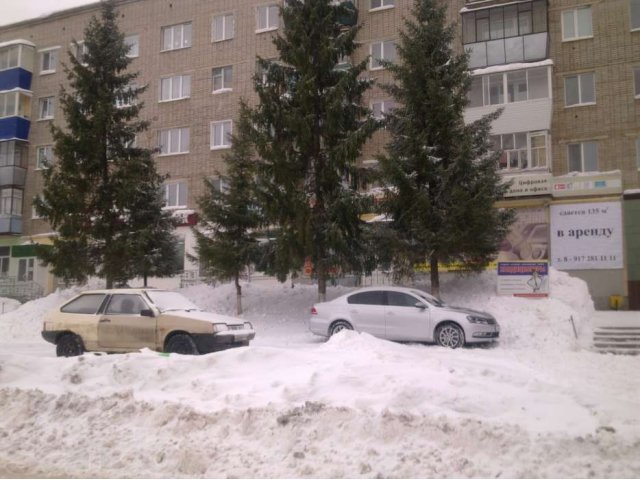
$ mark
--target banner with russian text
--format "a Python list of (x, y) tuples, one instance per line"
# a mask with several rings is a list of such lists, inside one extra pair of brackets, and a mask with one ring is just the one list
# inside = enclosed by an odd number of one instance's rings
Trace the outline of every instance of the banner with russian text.
[(499, 262), (497, 271), (498, 275), (498, 295), (511, 295), (521, 297), (546, 297), (549, 295), (548, 266), (548, 262)]
[(563, 270), (607, 269), (623, 268), (623, 248), (622, 211), (620, 202), (600, 202), (575, 204), (551, 205), (551, 259), (553, 267)]

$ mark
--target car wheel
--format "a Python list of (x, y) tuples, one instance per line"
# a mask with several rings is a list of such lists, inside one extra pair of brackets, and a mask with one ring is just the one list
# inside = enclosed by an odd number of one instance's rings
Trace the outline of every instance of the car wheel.
[(352, 325), (345, 321), (337, 321), (332, 324), (329, 331), (329, 335), (332, 336), (339, 332), (343, 330), (353, 330), (353, 329)]
[(165, 353), (174, 353), (186, 355), (196, 355), (199, 353), (196, 345), (194, 341), (190, 335), (186, 334), (175, 334), (166, 342)]
[(56, 343), (56, 353), (58, 357), (69, 357), (82, 355), (84, 352), (84, 347), (81, 338), (77, 335), (69, 333), (61, 336)]
[(446, 323), (438, 327), (436, 331), (436, 342), (441, 346), (455, 349), (463, 346), (465, 342), (464, 332), (459, 326), (453, 323)]

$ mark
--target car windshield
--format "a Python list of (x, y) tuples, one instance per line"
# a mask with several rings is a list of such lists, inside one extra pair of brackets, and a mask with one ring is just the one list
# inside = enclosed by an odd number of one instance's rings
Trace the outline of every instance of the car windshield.
[(446, 304), (440, 300), (425, 292), (418, 290), (411, 290), (412, 293), (422, 298), (431, 304), (439, 307), (443, 307), (447, 305)]
[(172, 311), (184, 311), (201, 310), (201, 309), (179, 293), (166, 291), (146, 291), (147, 295), (154, 304), (161, 312)]

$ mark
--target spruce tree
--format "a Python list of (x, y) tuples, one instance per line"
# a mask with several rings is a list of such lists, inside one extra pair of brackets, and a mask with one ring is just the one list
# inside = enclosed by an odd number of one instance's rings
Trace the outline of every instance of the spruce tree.
[(472, 271), (480, 270), (492, 259), (512, 220), (512, 212), (495, 209), (493, 204), (503, 196), (507, 188), (501, 181), (497, 168), (497, 153), (491, 152), (489, 138), (491, 123), (501, 112), (496, 112), (468, 125), (464, 121), (463, 115), (471, 82), (467, 54), (454, 54), (452, 45), (456, 38), (454, 26), (446, 23), (446, 2), (438, 0), (415, 0), (411, 17), (406, 18), (397, 48), (398, 58), (396, 64), (384, 63), (393, 75), (394, 83), (384, 87), (395, 99), (398, 106), (385, 118), (391, 138), (386, 153), (380, 157), (384, 181), (388, 186), (384, 207), (392, 220), (388, 226), (393, 234), (392, 262), (396, 277), (413, 274), (416, 265), (428, 261), (431, 273), (431, 287), (433, 295), (440, 296), (438, 263), (460, 262)]
[(192, 229), (197, 241), (196, 250), (199, 262), (208, 276), (221, 281), (233, 280), (236, 288), (237, 314), (242, 314), (242, 290), (239, 279), (249, 266), (257, 246), (256, 231), (260, 224), (260, 215), (256, 204), (254, 192), (254, 169), (253, 149), (250, 137), (251, 125), (246, 105), (241, 103), (239, 120), (236, 127), (236, 132), (232, 137), (232, 146), (229, 154), (224, 155), (228, 175), (220, 175), (220, 185), (219, 189), (209, 178), (205, 180), (206, 192), (199, 200), (201, 215), (199, 227)]
[(54, 151), (57, 162), (44, 172), (43, 196), (35, 201), (36, 210), (57, 231), (52, 247), (39, 249), (39, 256), (55, 275), (66, 280), (84, 281), (89, 276), (96, 275), (106, 279), (107, 288), (145, 273), (168, 274), (171, 270), (144, 263), (140, 256), (144, 252), (146, 259), (157, 258), (156, 251), (169, 252), (173, 243), (171, 233), (173, 226), (168, 213), (162, 212), (161, 188), (164, 178), (157, 173), (151, 150), (134, 146), (136, 135), (146, 130), (149, 123), (137, 119), (143, 105), (136, 100), (145, 87), (134, 87), (137, 74), (126, 71), (131, 61), (127, 56), (128, 48), (117, 24), (117, 14), (112, 1), (102, 2), (100, 18), (93, 17), (84, 32), (84, 52), (80, 58), (69, 53), (70, 66), (65, 66), (70, 89), (61, 88), (59, 101), (67, 124), (65, 128), (53, 125)]
[(301, 269), (306, 257), (310, 258), (317, 278), (319, 299), (325, 299), (327, 281), (331, 276), (362, 271), (363, 246), (360, 240), (362, 227), (359, 218), (362, 208), (362, 200), (348, 180), (353, 174), (362, 146), (375, 128), (375, 122), (361, 102), (363, 94), (371, 85), (371, 80), (358, 78), (366, 68), (366, 61), (353, 66), (341, 63), (355, 51), (358, 27), (345, 25), (345, 20), (357, 14), (349, 1), (336, 4), (330, 0), (288, 0), (281, 10), (283, 25), (282, 33), (273, 39), (280, 57), (276, 61), (258, 60), (263, 74), (256, 76), (256, 86), (259, 102), (253, 113), (254, 139), (259, 160), (257, 166), (257, 190), (265, 212), (271, 224), (278, 226), (271, 264), (281, 279), (287, 270), (291, 272)]

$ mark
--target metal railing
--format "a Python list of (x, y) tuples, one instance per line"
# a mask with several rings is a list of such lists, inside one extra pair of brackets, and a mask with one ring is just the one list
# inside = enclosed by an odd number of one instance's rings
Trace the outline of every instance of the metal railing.
[(20, 280), (16, 277), (10, 277), (0, 277), (0, 296), (15, 299), (23, 302), (42, 297), (44, 293), (44, 288), (36, 282), (31, 280)]

